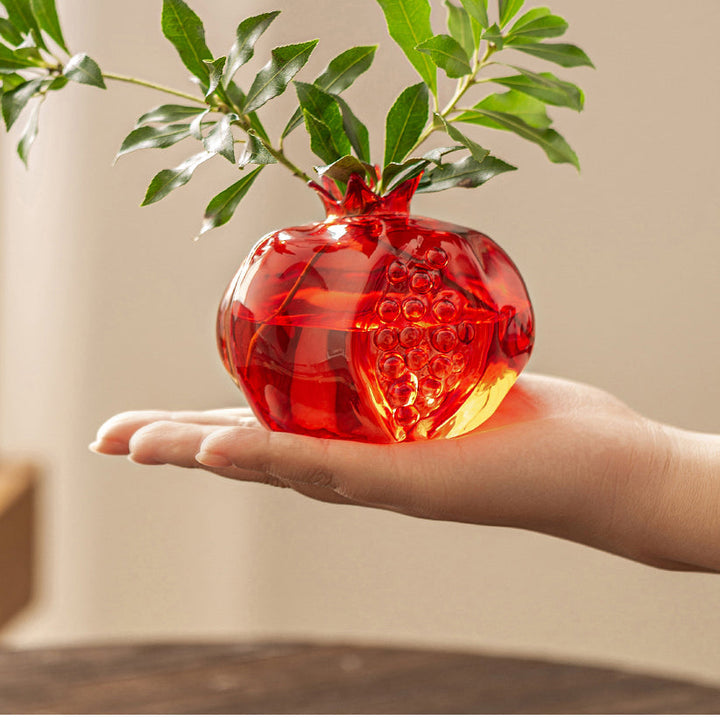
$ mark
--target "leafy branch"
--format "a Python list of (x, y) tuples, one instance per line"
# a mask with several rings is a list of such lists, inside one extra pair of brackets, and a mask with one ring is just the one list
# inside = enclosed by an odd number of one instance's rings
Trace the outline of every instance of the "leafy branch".
[[(436, 68), (457, 81), (455, 92), (441, 111), (435, 94), (435, 112), (410, 107), (406, 90), (397, 100), (386, 121), (386, 146), (396, 143), (400, 132), (406, 133), (405, 117), (411, 113), (425, 112), (428, 121), (417, 133), (405, 157), (385, 165), (380, 183), (381, 190), (388, 191), (409, 177), (423, 173), (419, 192), (434, 192), (455, 186), (477, 187), (496, 175), (517, 168), (492, 156), (458, 127), (458, 123), (468, 123), (511, 132), (540, 146), (552, 162), (569, 163), (579, 168), (578, 158), (562, 136), (553, 129), (546, 111), (547, 104), (582, 111), (585, 96), (577, 86), (559, 79), (549, 72), (538, 73), (516, 66), (498, 62), (497, 53), (515, 50), (567, 67), (593, 66), (586, 54), (575, 45), (547, 42), (566, 33), (569, 23), (546, 8), (535, 8), (524, 13), (509, 26), (524, 5), (524, 0), (497, 0), (497, 22), (492, 23), (487, 0), (462, 0), (460, 5), (446, 0), (448, 34), (432, 35), (428, 25), (421, 42), (413, 44), (396, 25), (409, 22), (430, 5), (426, 0), (404, 0), (398, 4), (378, 0), (384, 11), (390, 34), (398, 40), (403, 51), (422, 76), (417, 60), (418, 53), (429, 57)], [(502, 85), (508, 92), (490, 94), (468, 109), (458, 107), (468, 92), (487, 83)], [(446, 134), (456, 145), (418, 157), (415, 152), (435, 133)], [(510, 68), (515, 74), (500, 77), (483, 74), (489, 69)], [(471, 153), (456, 162), (445, 162), (445, 156), (463, 149)], [(396, 13), (401, 5), (404, 12)]]
[[(183, 104), (162, 104), (143, 114), (122, 144), (117, 157), (142, 149), (163, 149), (189, 139), (201, 144), (201, 149), (175, 168), (161, 170), (150, 183), (142, 205), (154, 203), (190, 181), (197, 167), (218, 155), (244, 171), (241, 179), (215, 196), (207, 206), (200, 234), (227, 223), (261, 171), (269, 164), (282, 165), (307, 185), (313, 178), (291, 160), (284, 147), (293, 130), (304, 124), (313, 151), (322, 163), (314, 171), (342, 189), (353, 173), (363, 175), (377, 194), (387, 194), (404, 181), (422, 174), (420, 191), (432, 192), (454, 187), (475, 187), (515, 167), (497, 158), (460, 128), (465, 125), (508, 131), (540, 146), (552, 162), (579, 165), (576, 154), (552, 125), (546, 106), (583, 110), (584, 96), (580, 88), (551, 74), (497, 61), (498, 54), (514, 51), (567, 68), (593, 65), (585, 53), (575, 45), (548, 41), (565, 34), (569, 24), (546, 8), (534, 8), (519, 16), (525, 0), (497, 0), (497, 20), (493, 23), (487, 0), (445, 0), (448, 34), (432, 35), (430, 0), (377, 0), (385, 16), (389, 32), (418, 73), (420, 82), (402, 91), (386, 116), (383, 166), (373, 165), (368, 130), (341, 95), (373, 64), (377, 46), (357, 46), (340, 53), (313, 82), (294, 81), (316, 48), (317, 39), (273, 48), (268, 62), (242, 86), (235, 78), (255, 56), (256, 45), (280, 13), (267, 12), (242, 20), (227, 54), (216, 57), (207, 46), (203, 22), (183, 0), (163, 0), (161, 29), (195, 82), (196, 92), (186, 92), (143, 79), (104, 71), (86, 53), (70, 53), (53, 0), (0, 0), (0, 103), (6, 127), (9, 131), (29, 105), (29, 119), (16, 148), (25, 164), (37, 134), (40, 107), (49, 95), (74, 82), (105, 89), (108, 81), (137, 85), (182, 100)], [(258, 114), (271, 101), (283, 94), (292, 83), (299, 105), (274, 143)], [(438, 69), (457, 81), (453, 95), (442, 106), (437, 79)], [(502, 92), (488, 94), (475, 104), (464, 102), (471, 92), (490, 83), (501, 86)], [(439, 132), (452, 142), (417, 155), (422, 146)], [(445, 158), (464, 149), (468, 154), (453, 163)], [(238, 158), (236, 145), (244, 147)]]

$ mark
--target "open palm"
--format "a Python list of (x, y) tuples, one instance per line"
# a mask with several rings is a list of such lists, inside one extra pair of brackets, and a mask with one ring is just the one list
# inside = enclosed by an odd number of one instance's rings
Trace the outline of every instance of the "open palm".
[(225, 477), (289, 488), (318, 500), (380, 508), (429, 519), (520, 527), (560, 536), (654, 564), (677, 566), (654, 556), (652, 538), (664, 495), (671, 442), (666, 427), (644, 418), (607, 393), (585, 385), (551, 377), (524, 374), (493, 417), (478, 430), (454, 439), (387, 445), (377, 445), (272, 432), (261, 427), (248, 409), (227, 409), (199, 412), (134, 411), (120, 414), (105, 422), (91, 448), (98, 453), (127, 455), (140, 464), (170, 464), (187, 468), (201, 468)]

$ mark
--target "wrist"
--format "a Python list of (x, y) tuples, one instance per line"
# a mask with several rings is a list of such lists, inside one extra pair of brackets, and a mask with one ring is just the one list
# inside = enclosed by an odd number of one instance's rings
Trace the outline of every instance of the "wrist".
[(658, 494), (649, 517), (648, 527), (650, 563), (670, 569), (701, 569), (720, 572), (720, 436), (691, 432), (668, 426), (660, 426), (667, 440), (668, 454), (658, 485)]

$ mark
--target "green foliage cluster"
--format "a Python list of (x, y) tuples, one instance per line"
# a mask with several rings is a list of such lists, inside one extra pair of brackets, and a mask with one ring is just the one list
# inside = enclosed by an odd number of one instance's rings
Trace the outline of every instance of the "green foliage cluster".
[[(273, 48), (268, 62), (241, 84), (236, 75), (254, 58), (256, 44), (281, 12), (267, 12), (242, 20), (227, 55), (216, 57), (207, 46), (203, 22), (183, 0), (163, 0), (161, 26), (199, 90), (193, 95), (151, 82), (103, 71), (86, 53), (73, 54), (68, 50), (54, 0), (0, 0), (0, 106), (7, 131), (29, 105), (29, 118), (16, 149), (24, 163), (37, 134), (40, 107), (50, 93), (62, 90), (70, 81), (105, 89), (107, 80), (134, 83), (182, 98), (183, 104), (161, 104), (143, 115), (123, 142), (117, 157), (144, 148), (166, 148), (191, 138), (202, 148), (177, 167), (159, 172), (148, 186), (143, 205), (154, 203), (188, 182), (201, 164), (217, 155), (239, 167), (242, 177), (210, 200), (200, 234), (227, 223), (261, 171), (270, 164), (280, 163), (305, 182), (313, 180), (285, 153), (285, 140), (298, 126), (305, 125), (312, 150), (322, 163), (314, 171), (333, 180), (342, 189), (354, 172), (371, 181), (377, 193), (388, 193), (404, 181), (422, 174), (419, 192), (433, 192), (456, 187), (474, 188), (515, 167), (496, 157), (466, 134), (467, 125), (511, 132), (538, 145), (552, 162), (579, 165), (576, 154), (552, 125), (546, 106), (583, 110), (584, 94), (577, 86), (553, 75), (498, 61), (498, 54), (514, 51), (566, 68), (593, 65), (578, 46), (553, 41), (567, 31), (568, 23), (543, 6), (521, 13), (525, 0), (498, 0), (492, 14), (487, 0), (445, 0), (447, 34), (432, 34), (430, 0), (377, 0), (385, 16), (388, 31), (417, 72), (421, 81), (403, 90), (386, 115), (384, 162), (376, 166), (371, 156), (368, 130), (341, 95), (373, 64), (377, 46), (354, 46), (332, 59), (325, 70), (311, 82), (293, 81), (319, 43), (315, 40)], [(299, 106), (287, 122), (277, 143), (272, 141), (257, 112), (288, 89), (292, 82)], [(438, 71), (458, 81), (453, 96), (443, 105), (439, 98)], [(469, 91), (492, 84), (501, 87), (473, 104), (466, 100)], [(445, 137), (445, 143), (421, 154), (419, 149), (435, 133)]]

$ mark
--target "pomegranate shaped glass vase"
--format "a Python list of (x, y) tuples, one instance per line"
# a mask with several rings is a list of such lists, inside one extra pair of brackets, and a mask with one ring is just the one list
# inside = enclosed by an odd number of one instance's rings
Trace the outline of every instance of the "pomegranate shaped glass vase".
[(219, 348), (225, 367), (246, 396), (258, 419), (269, 429), (321, 437), (381, 443), (459, 436), (476, 428), (492, 415), (530, 358), (534, 335), (532, 308), (521, 275), (504, 251), (484, 234), (465, 227), (409, 214), (409, 204), (421, 178), (409, 180), (381, 198), (357, 175), (351, 175), (344, 198), (331, 181), (314, 187), (324, 202), (327, 216), (323, 222), (276, 231), (259, 240), (229, 286), (219, 308), (217, 329)]

